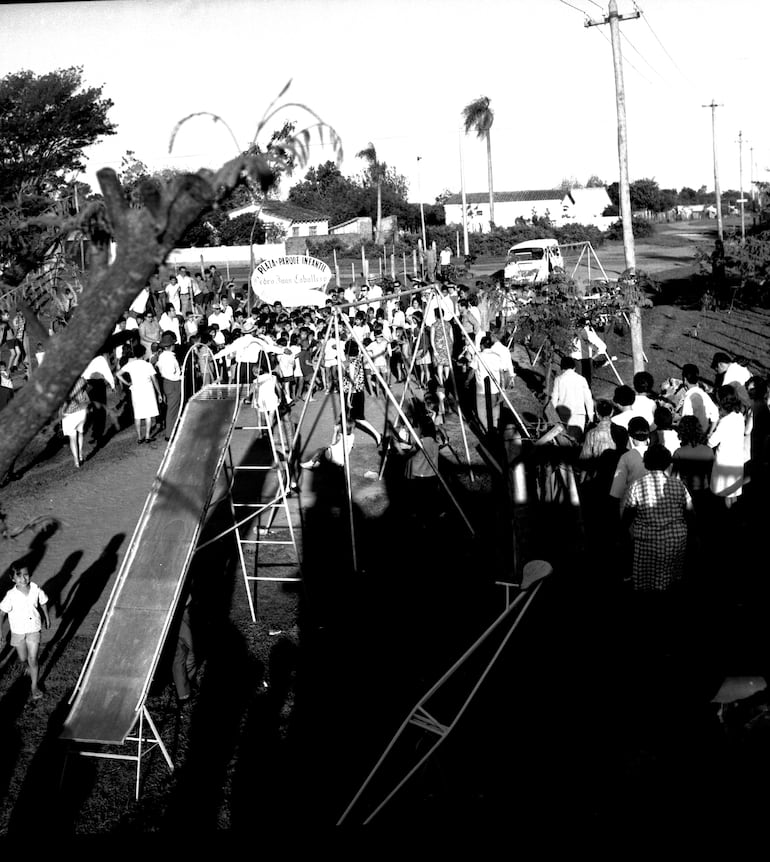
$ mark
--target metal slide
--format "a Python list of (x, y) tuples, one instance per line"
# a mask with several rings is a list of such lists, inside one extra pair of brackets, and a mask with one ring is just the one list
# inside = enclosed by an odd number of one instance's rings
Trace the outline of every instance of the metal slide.
[(238, 411), (237, 385), (208, 385), (191, 398), (183, 410), (135, 530), (73, 696), (72, 707), (60, 738), (79, 742), (123, 744), (138, 720), (172, 620), (185, 578), (229, 444)]

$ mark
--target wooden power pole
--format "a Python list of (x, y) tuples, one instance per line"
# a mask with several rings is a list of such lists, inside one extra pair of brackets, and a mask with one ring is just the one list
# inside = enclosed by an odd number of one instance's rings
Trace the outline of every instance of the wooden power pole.
[(717, 214), (717, 220), (718, 238), (723, 241), (723, 223), (721, 203), (721, 193), (720, 189), (716, 140), (716, 129), (715, 125), (716, 121), (716, 108), (723, 106), (717, 104), (712, 97), (712, 102), (708, 105), (701, 106), (711, 108), (712, 112), (712, 143), (714, 172), (715, 194), (715, 203)]
[[(632, 14), (623, 16), (619, 15), (616, 0), (609, 0), (608, 15), (601, 21), (586, 20), (585, 27), (609, 24), (610, 29), (615, 79), (618, 138), (620, 211), (622, 223), (626, 274), (633, 279), (636, 269), (628, 164), (626, 111), (619, 23), (624, 20), (640, 17), (641, 13), (638, 9)], [(645, 369), (641, 313), (639, 303), (634, 301), (629, 314), (632, 346), (633, 368), (635, 373)]]

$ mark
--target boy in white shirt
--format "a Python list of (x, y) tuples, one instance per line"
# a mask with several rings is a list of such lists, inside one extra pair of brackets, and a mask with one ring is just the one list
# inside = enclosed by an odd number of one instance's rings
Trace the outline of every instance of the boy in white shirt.
[(4, 617), (8, 615), (11, 634), (10, 644), (16, 649), (20, 662), (28, 664), (31, 683), (32, 700), (40, 700), (44, 696), (38, 685), (39, 670), (38, 657), (43, 622), (46, 629), (51, 626), (47, 608), (48, 597), (37, 585), (33, 583), (26, 565), (17, 563), (12, 566), (11, 575), (14, 587), (8, 591), (0, 603), (0, 629)]

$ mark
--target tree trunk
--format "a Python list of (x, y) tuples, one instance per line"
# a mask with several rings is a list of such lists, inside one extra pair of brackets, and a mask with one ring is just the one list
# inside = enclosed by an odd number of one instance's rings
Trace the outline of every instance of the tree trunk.
[(3, 433), (0, 437), (0, 482), (7, 476), (18, 456), (65, 400), (77, 378), (113, 331), (116, 321), (137, 295), (196, 218), (240, 183), (244, 166), (244, 157), (238, 156), (215, 173), (208, 171), (182, 175), (146, 202), (143, 210), (129, 207), (115, 171), (103, 168), (97, 174), (117, 244), (117, 253), (113, 264), (92, 268), (92, 278), (68, 326), (48, 340), (45, 361), (35, 372), (14, 400), (12, 408), (3, 411)]
[(382, 209), (381, 186), (381, 181), (378, 181), (377, 186), (377, 214), (376, 237), (376, 243), (384, 245), (382, 231)]
[(491, 139), (491, 134), (488, 129), (486, 133), (488, 168), (488, 185), (490, 209), (490, 231), (495, 222), (494, 211), (493, 169), (492, 171)]

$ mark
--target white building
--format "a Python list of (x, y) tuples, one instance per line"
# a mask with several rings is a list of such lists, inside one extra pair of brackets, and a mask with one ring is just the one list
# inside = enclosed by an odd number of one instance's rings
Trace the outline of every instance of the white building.
[(258, 218), (265, 224), (276, 224), (283, 228), (287, 238), (300, 237), (325, 236), (329, 234), (329, 220), (327, 216), (301, 208), (289, 202), (271, 201), (266, 201), (261, 204), (252, 204), (230, 211), (227, 216), (232, 219), (245, 214), (252, 214), (262, 207)]
[[(508, 192), (496, 192), (494, 196), (495, 222), (498, 227), (513, 227), (519, 218), (530, 223), (534, 217), (540, 218), (548, 217), (555, 226), (562, 226), (569, 223), (592, 224), (604, 229), (618, 217), (608, 218), (601, 216), (604, 209), (612, 204), (605, 187), (572, 189), (566, 193), (559, 189), (531, 190)], [(489, 232), (489, 195), (485, 192), (466, 194), (467, 223), (469, 232)], [(444, 204), (446, 224), (462, 224), (462, 197), (458, 194), (449, 197)]]

